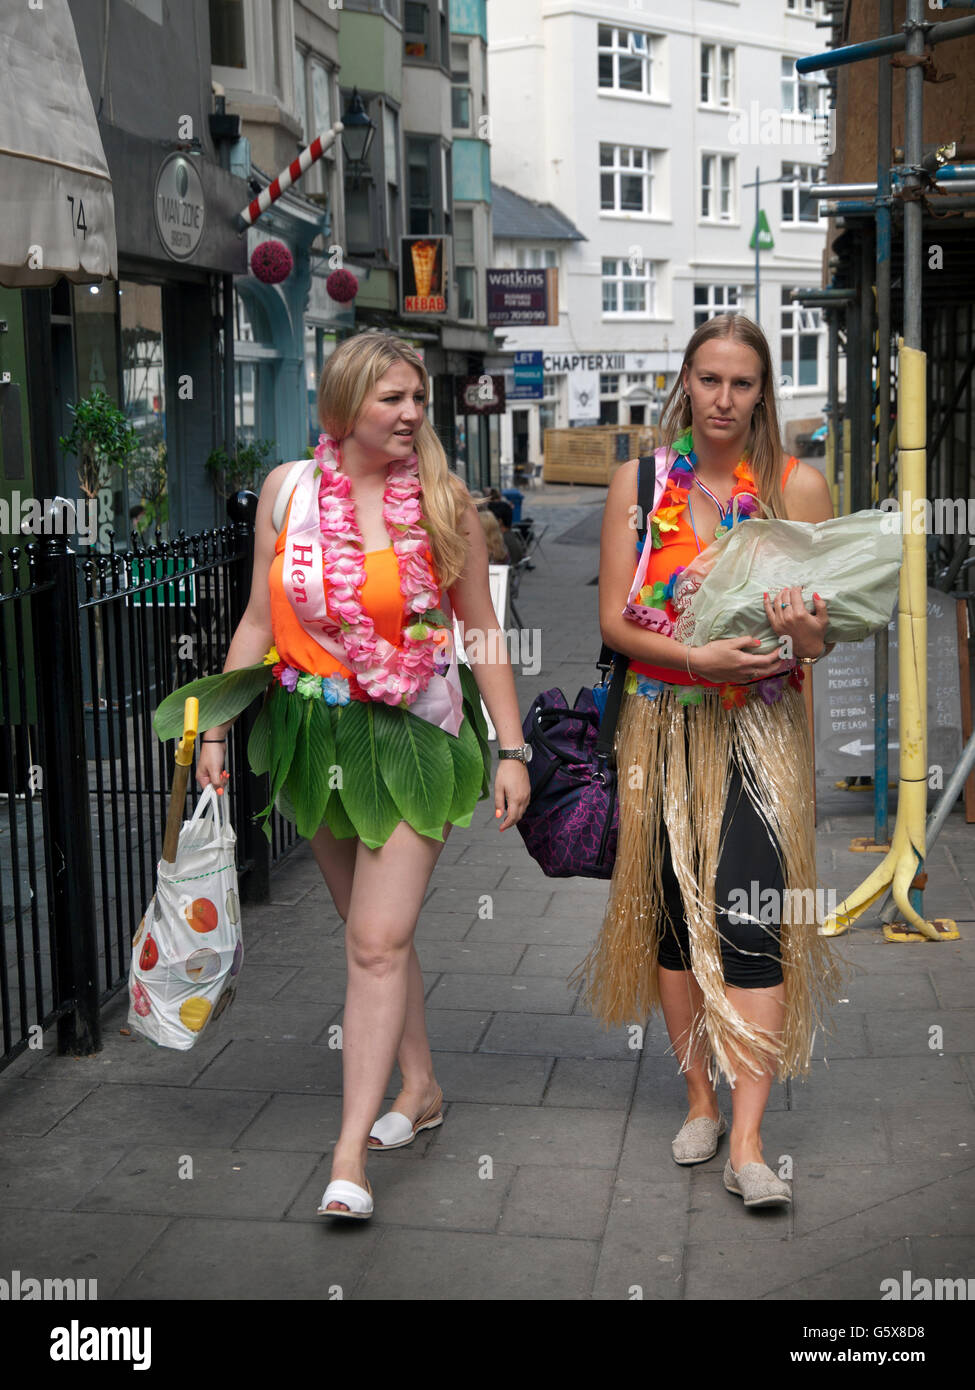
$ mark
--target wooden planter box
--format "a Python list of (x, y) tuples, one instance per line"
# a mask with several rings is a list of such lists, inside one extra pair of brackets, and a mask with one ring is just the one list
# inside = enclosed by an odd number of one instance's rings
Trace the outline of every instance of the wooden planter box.
[(660, 442), (657, 427), (641, 425), (619, 426), (610, 425), (546, 430), (544, 434), (544, 456), (543, 479), (545, 483), (580, 483), (607, 486), (617, 467), (629, 459), (653, 452)]

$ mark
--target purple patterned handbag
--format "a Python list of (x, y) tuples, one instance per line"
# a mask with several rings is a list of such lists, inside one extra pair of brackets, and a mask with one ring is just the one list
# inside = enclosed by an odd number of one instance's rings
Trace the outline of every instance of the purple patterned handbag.
[[(601, 879), (611, 878), (615, 861), (619, 815), (614, 747), (616, 729), (629, 657), (614, 654), (604, 642), (597, 665), (603, 674), (599, 687), (581, 689), (571, 710), (561, 689), (553, 688), (535, 697), (523, 725), (524, 740), (533, 748), (528, 766), (532, 799), (517, 825), (530, 855), (536, 860), (547, 877), (583, 876)], [(640, 459), (638, 478), (639, 536), (644, 540), (654, 497), (654, 459)], [(607, 689), (606, 676), (612, 667), (614, 675)]]
[(548, 877), (584, 876), (605, 879), (613, 876), (618, 828), (617, 778), (612, 743), (628, 658), (618, 658), (613, 684), (619, 687), (614, 711), (612, 685), (602, 721), (592, 688), (581, 689), (570, 711), (561, 689), (548, 690), (535, 698), (523, 726), (525, 739), (533, 748), (528, 767), (531, 784), (531, 801), (517, 824), (527, 849)]

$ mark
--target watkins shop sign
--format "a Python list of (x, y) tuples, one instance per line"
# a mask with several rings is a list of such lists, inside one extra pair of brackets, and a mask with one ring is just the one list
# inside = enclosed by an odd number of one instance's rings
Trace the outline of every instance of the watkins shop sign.
[(558, 270), (552, 267), (541, 269), (486, 270), (487, 312), (489, 326), (512, 325), (558, 325)]

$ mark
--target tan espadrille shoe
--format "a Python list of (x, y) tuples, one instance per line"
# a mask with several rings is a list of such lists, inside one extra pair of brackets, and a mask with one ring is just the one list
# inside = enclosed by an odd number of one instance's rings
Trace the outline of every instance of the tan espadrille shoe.
[(777, 1177), (767, 1165), (753, 1162), (747, 1163), (736, 1174), (729, 1160), (724, 1169), (724, 1185), (728, 1191), (743, 1197), (745, 1206), (753, 1207), (790, 1204), (792, 1199), (790, 1185)]
[(702, 1117), (686, 1122), (672, 1142), (672, 1153), (675, 1162), (682, 1165), (689, 1165), (705, 1162), (716, 1155), (719, 1137), (726, 1132), (726, 1123), (722, 1114), (716, 1122), (708, 1117)]

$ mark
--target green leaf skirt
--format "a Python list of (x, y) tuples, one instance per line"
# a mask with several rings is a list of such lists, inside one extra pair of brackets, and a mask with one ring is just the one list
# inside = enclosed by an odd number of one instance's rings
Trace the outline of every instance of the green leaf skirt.
[(468, 827), (476, 803), (490, 793), (491, 753), (477, 685), (469, 666), (458, 666), (463, 696), (463, 719), (456, 738), (401, 706), (354, 700), (340, 706), (284, 689), (272, 676), (270, 664), (261, 664), (193, 681), (172, 692), (158, 705), (153, 723), (160, 740), (182, 735), (184, 699), (194, 695), (199, 701), (199, 728), (205, 730), (234, 718), (263, 692), (265, 699), (248, 741), (247, 754), (253, 773), (270, 778), (270, 801), (257, 818), (270, 839), (270, 814), (274, 807), (308, 839), (324, 824), (337, 839), (357, 836), (370, 848), (379, 848), (403, 819), (419, 833), (442, 841), (445, 823)]

